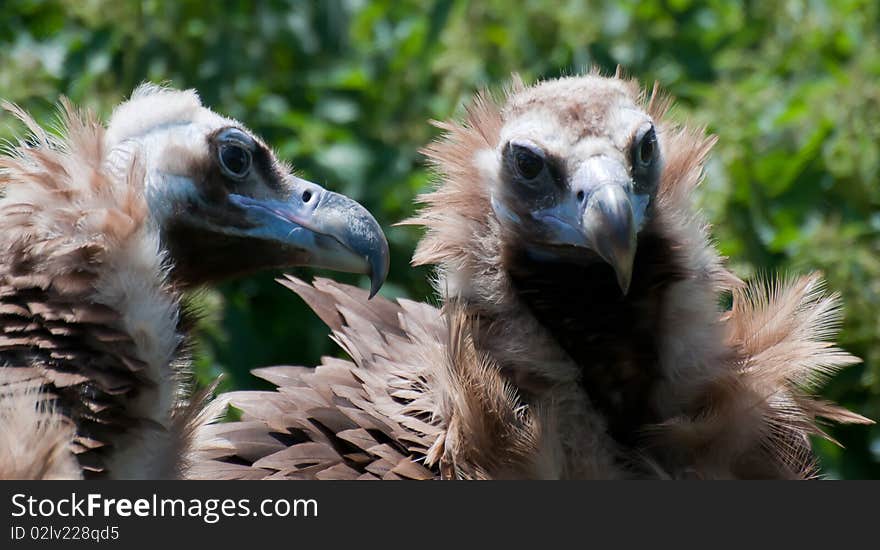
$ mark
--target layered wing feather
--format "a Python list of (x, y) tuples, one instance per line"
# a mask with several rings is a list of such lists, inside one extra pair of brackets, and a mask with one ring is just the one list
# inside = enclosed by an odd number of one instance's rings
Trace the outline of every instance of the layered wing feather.
[(426, 479), (436, 477), (437, 471), (425, 465), (425, 457), (441, 431), (432, 415), (432, 400), (429, 387), (430, 367), (424, 360), (425, 350), (440, 344), (446, 331), (438, 311), (430, 306), (405, 300), (394, 302), (377, 297), (367, 302), (367, 292), (320, 278), (312, 286), (290, 276), (281, 283), (300, 294), (333, 331), (333, 337), (350, 356), (352, 361), (326, 357), (317, 368), (282, 366), (257, 369), (253, 374), (278, 386), (276, 392), (233, 392), (221, 395), (210, 407), (211, 414), (220, 415), (229, 404), (241, 411), (241, 422), (211, 424), (198, 431), (189, 477), (215, 479), (311, 478), (316, 479)]

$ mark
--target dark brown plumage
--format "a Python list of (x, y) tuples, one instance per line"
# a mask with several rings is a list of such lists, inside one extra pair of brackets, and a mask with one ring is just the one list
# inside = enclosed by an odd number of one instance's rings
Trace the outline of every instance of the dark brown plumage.
[[(322, 479), (431, 478), (433, 472), (409, 457), (425, 455), (438, 432), (420, 410), (423, 400), (410, 398), (423, 389), (418, 367), (424, 349), (412, 335), (434, 338), (443, 328), (434, 308), (408, 301), (393, 303), (377, 297), (368, 302), (365, 291), (319, 278), (313, 287), (290, 277), (283, 284), (299, 292), (334, 331), (334, 337), (363, 368), (356, 368), (351, 362), (327, 357), (317, 368), (286, 366), (254, 370), (254, 374), (279, 386), (279, 392), (234, 392), (220, 395), (210, 407), (210, 414), (222, 414), (229, 403), (243, 411), (242, 422), (213, 424), (200, 430), (189, 477), (206, 479), (229, 478), (313, 478)], [(360, 338), (360, 330), (371, 334), (371, 338)], [(394, 355), (394, 365), (385, 358)]]
[[(243, 422), (210, 426), (199, 433), (193, 477), (402, 477), (391, 466), (422, 464), (437, 478), (798, 478), (815, 475), (808, 435), (823, 435), (817, 419), (861, 423), (869, 420), (810, 395), (816, 381), (858, 360), (830, 343), (841, 316), (838, 298), (826, 294), (818, 276), (746, 285), (724, 267), (690, 201), (714, 138), (665, 120), (668, 103), (655, 90), (646, 96), (634, 81), (591, 74), (525, 86), (517, 80), (500, 106), (485, 94), (477, 96), (464, 123), (440, 123), (446, 136), (425, 150), (441, 177), (435, 190), (421, 198), (425, 208), (411, 222), (427, 227), (413, 263), (436, 265), (443, 310), (405, 301), (367, 300), (343, 286), (318, 280), (313, 287), (295, 280), (286, 281), (332, 327), (334, 336), (354, 362), (328, 358), (319, 369), (276, 367), (258, 370), (258, 375), (280, 386), (277, 392), (232, 393), (215, 405), (214, 414), (230, 403), (243, 410)], [(725, 312), (718, 305), (724, 292), (732, 294), (734, 308)], [(396, 450), (392, 461), (377, 451), (388, 447)], [(370, 434), (349, 445), (347, 434)]]
[[(0, 477), (89, 477), (164, 478), (178, 475), (204, 396), (189, 396), (181, 290), (253, 270), (296, 265), (314, 265), (371, 274), (374, 292), (387, 273), (387, 245), (376, 221), (358, 203), (295, 177), (277, 161), (265, 145), (236, 122), (204, 108), (193, 90), (183, 92), (145, 85), (115, 111), (108, 128), (64, 103), (61, 138), (49, 135), (19, 108), (6, 105), (33, 133), (0, 157), (0, 181), (5, 185), (0, 203), (0, 404), (0, 417), (11, 430), (31, 429), (49, 434), (44, 445), (19, 445), (29, 435), (10, 433), (0, 439)], [(76, 454), (78, 468), (72, 469), (59, 451)]]
[(635, 444), (641, 427), (661, 420), (651, 403), (651, 395), (663, 381), (665, 374), (660, 366), (659, 339), (662, 333), (665, 292), (669, 286), (681, 281), (688, 275), (680, 267), (673, 244), (650, 225), (643, 231), (633, 269), (633, 279), (626, 297), (621, 296), (612, 270), (602, 262), (586, 266), (536, 262), (521, 251), (514, 252), (508, 267), (514, 292), (539, 323), (549, 331), (559, 345), (581, 369), (579, 383), (596, 409), (608, 420), (607, 429), (612, 438), (626, 445)]

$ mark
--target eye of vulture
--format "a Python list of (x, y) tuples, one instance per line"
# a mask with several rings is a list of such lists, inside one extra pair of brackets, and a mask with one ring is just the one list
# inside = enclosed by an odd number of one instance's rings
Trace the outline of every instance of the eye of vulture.
[[(3, 425), (43, 426), (47, 417), (54, 425), (67, 418), (77, 429), (69, 444), (86, 476), (155, 478), (176, 476), (200, 401), (185, 407), (183, 335), (180, 325), (180, 289), (263, 269), (296, 266), (313, 266), (366, 274), (372, 279), (370, 295), (375, 294), (388, 272), (388, 247), (377, 221), (357, 202), (293, 175), (259, 138), (239, 123), (202, 106), (196, 93), (144, 85), (116, 109), (107, 127), (65, 103), (62, 136), (49, 135), (16, 106), (5, 105), (29, 127), (33, 136), (0, 156), (0, 180), (5, 188), (0, 203), (0, 398), (0, 416), (12, 419)], [(57, 445), (38, 448), (5, 444), (0, 437), (0, 474), (23, 471), (20, 464), (48, 462)], [(31, 407), (7, 406), (30, 399)], [(50, 432), (64, 438), (64, 429)]]
[[(189, 476), (215, 478), (803, 478), (815, 473), (808, 435), (823, 434), (816, 419), (863, 423), (871, 421), (810, 395), (816, 381), (858, 360), (827, 341), (839, 323), (840, 307), (815, 275), (786, 281), (746, 285), (725, 268), (691, 202), (713, 139), (665, 119), (668, 102), (655, 92), (646, 95), (634, 81), (591, 74), (525, 86), (517, 82), (499, 105), (486, 95), (477, 96), (464, 122), (441, 123), (445, 136), (425, 150), (440, 176), (436, 190), (422, 197), (423, 209), (412, 222), (427, 227), (413, 263), (436, 265), (443, 309), (406, 301), (373, 300), (342, 285), (318, 279), (313, 286), (289, 277), (284, 283), (303, 297), (328, 325), (352, 361), (328, 359), (316, 369), (278, 366), (254, 372), (279, 387), (279, 392), (242, 392), (225, 395), (210, 414), (230, 403), (243, 410), (242, 422), (210, 425), (200, 430)], [(733, 308), (726, 312), (718, 306), (722, 293), (733, 293)]]

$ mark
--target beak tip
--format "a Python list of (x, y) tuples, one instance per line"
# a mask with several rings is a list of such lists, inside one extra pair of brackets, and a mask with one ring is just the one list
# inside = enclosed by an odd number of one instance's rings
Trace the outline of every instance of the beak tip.
[(379, 278), (370, 275), (371, 284), (369, 293), (368, 300), (371, 300), (379, 291), (384, 281)]
[(622, 187), (614, 185), (605, 185), (596, 191), (584, 210), (582, 221), (582, 226), (590, 246), (614, 270), (618, 284), (623, 296), (627, 296), (631, 283), (637, 246), (637, 233), (631, 201), (627, 193)]
[(618, 279), (618, 283), (623, 296), (627, 296), (630, 286), (631, 281), (629, 277), (624, 278), (619, 276)]
[(614, 271), (616, 276), (618, 285), (624, 297), (626, 297), (631, 287), (635, 255), (635, 242), (631, 247), (621, 251), (617, 254), (610, 254), (606, 261), (610, 264)]
[(389, 247), (383, 235), (382, 244), (377, 251), (368, 255), (366, 259), (369, 266), (369, 271), (368, 276), (370, 277), (371, 287), (368, 299), (372, 299), (377, 294), (384, 283), (389, 272), (390, 262), (390, 254)]

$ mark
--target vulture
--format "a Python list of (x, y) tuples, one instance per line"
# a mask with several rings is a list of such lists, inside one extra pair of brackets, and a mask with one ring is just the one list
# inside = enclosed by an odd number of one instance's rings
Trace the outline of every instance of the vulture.
[(278, 390), (234, 392), (220, 396), (203, 414), (216, 418), (230, 405), (240, 413), (240, 421), (200, 424), (188, 455), (187, 477), (219, 479), (628, 479), (811, 478), (818, 472), (809, 437), (827, 437), (821, 422), (870, 423), (868, 419), (812, 395), (822, 379), (859, 360), (831, 343), (840, 323), (841, 304), (816, 275), (744, 283), (729, 271), (710, 240), (707, 224), (691, 205), (714, 137), (668, 120), (669, 98), (617, 73), (611, 78), (595, 72), (525, 86), (517, 77), (501, 99), (479, 93), (462, 122), (438, 123), (445, 135), (424, 150), (438, 176), (435, 190), (421, 197), (422, 209), (408, 223), (426, 227), (412, 263), (434, 265), (441, 307), (405, 300), (368, 299), (366, 292), (320, 278), (309, 284), (289, 276), (282, 280), (325, 321), (350, 360), (326, 357), (318, 367), (280, 366), (254, 370)]
[(259, 138), (239, 123), (203, 107), (195, 90), (180, 91), (145, 83), (114, 111), (106, 128), (92, 114), (80, 112), (63, 99), (59, 129), (48, 133), (16, 105), (4, 105), (30, 129), (30, 136), (7, 146), (0, 157), (0, 378), (0, 478), (171, 478), (179, 476), (202, 403), (198, 396), (188, 401), (186, 290), (257, 270), (299, 266), (314, 266), (369, 275), (374, 295), (388, 273), (388, 247), (383, 233), (371, 214), (355, 201), (295, 176)]

